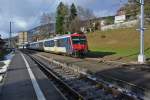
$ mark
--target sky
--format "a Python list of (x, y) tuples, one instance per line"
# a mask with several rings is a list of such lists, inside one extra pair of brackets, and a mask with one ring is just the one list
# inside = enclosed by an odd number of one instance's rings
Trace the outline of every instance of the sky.
[(98, 17), (113, 15), (115, 15), (117, 10), (124, 4), (127, 3), (127, 0), (0, 0), (0, 33), (3, 39), (4, 38), (9, 37), (9, 24), (11, 20), (12, 22), (12, 28), (13, 36), (18, 34), (16, 33), (20, 31), (25, 31), (33, 28), (39, 25), (40, 25), (40, 18), (43, 13), (52, 13), (56, 11), (56, 8), (61, 1), (68, 5), (71, 5), (72, 3), (76, 3), (75, 4), (83, 7), (92, 10), (94, 14)]

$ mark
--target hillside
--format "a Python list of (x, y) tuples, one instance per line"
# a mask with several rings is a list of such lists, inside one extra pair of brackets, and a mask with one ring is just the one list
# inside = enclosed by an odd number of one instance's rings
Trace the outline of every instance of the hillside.
[[(139, 54), (139, 35), (140, 35), (138, 31), (136, 31), (136, 28), (129, 28), (127, 29), (122, 29), (110, 30), (102, 32), (103, 31), (99, 31), (92, 33), (88, 33), (87, 37), (88, 39), (89, 48), (91, 52), (95, 55), (99, 55), (99, 57), (102, 57), (106, 59), (113, 60), (123, 60), (129, 61), (127, 60), (132, 60), (132, 61), (137, 59), (137, 55)], [(145, 32), (145, 53), (148, 59), (149, 57), (150, 59), (150, 26), (148, 26), (147, 30)]]

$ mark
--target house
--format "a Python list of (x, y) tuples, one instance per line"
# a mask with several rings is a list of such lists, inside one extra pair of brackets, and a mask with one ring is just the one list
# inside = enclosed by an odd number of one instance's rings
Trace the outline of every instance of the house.
[(124, 7), (120, 8), (117, 12), (117, 13), (115, 17), (114, 23), (116, 24), (125, 22), (126, 21), (126, 17), (125, 8)]

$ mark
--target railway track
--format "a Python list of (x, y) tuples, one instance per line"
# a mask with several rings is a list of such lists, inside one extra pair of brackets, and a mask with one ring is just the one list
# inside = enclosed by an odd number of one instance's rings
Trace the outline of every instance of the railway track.
[(126, 90), (111, 84), (110, 85), (110, 80), (108, 83), (106, 77), (101, 77), (101, 79), (98, 79), (98, 80), (93, 77), (81, 74), (82, 73), (78, 73), (71, 69), (70, 69), (67, 67), (62, 66), (55, 63), (50, 63), (49, 66), (46, 66), (43, 62), (39, 60), (37, 56), (32, 56), (28, 54), (40, 67), (40, 68), (52, 81), (64, 96), (69, 100), (143, 100), (142, 96), (137, 95), (136, 93), (132, 93)]

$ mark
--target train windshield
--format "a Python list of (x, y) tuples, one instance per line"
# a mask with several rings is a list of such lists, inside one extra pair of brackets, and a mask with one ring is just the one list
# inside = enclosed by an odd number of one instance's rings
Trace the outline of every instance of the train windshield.
[(86, 44), (86, 38), (85, 37), (73, 36), (72, 39), (73, 44)]

